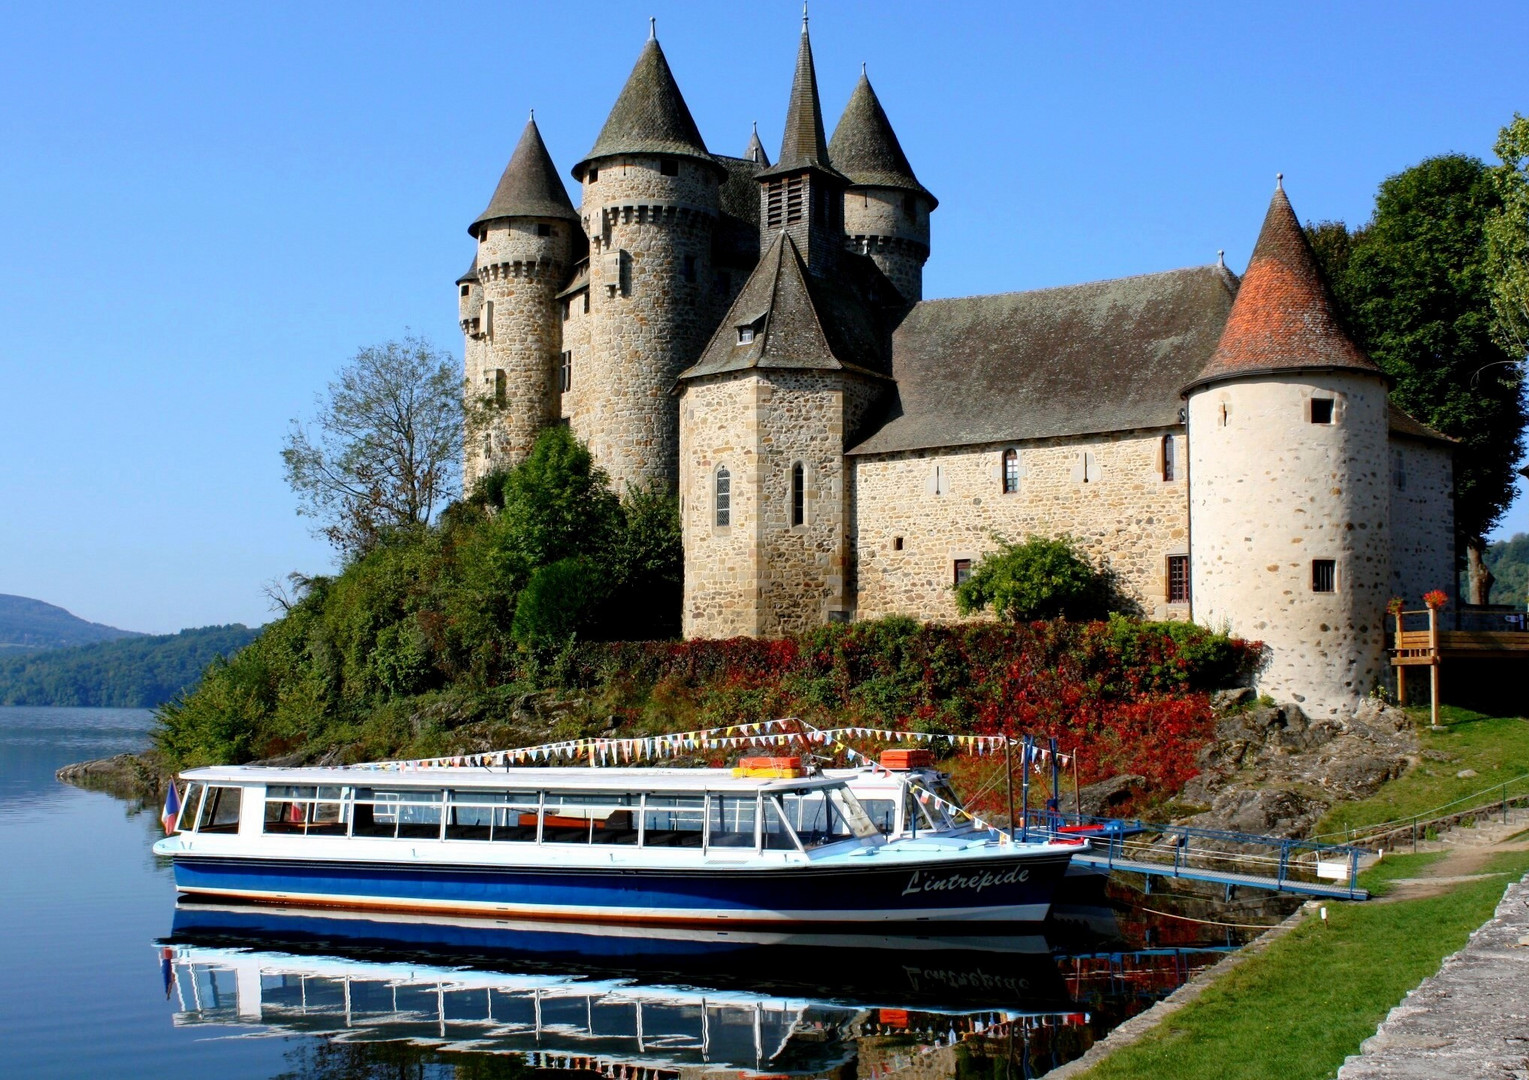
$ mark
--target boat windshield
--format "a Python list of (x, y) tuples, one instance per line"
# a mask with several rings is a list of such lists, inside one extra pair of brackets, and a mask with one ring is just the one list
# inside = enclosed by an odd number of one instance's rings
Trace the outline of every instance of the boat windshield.
[(882, 835), (855, 798), (843, 785), (783, 793), (778, 797), (783, 816), (795, 832), (803, 847), (808, 850), (852, 838), (867, 840)]

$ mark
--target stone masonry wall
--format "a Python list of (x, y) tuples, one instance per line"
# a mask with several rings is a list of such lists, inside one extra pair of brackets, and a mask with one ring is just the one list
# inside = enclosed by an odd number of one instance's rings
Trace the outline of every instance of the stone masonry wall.
[[(479, 282), (459, 283), (459, 323), (464, 336), (464, 397), (469, 403), (476, 398), (492, 393), (494, 382), (493, 370), (485, 370), (484, 358), (487, 350), (481, 335), (480, 326), (483, 291)], [(464, 435), (464, 485), (469, 491), (477, 479), (488, 471), (493, 452), (493, 431), (479, 430), (469, 423)]]
[[(1012, 542), (1030, 535), (1073, 535), (1096, 562), (1110, 565), (1150, 618), (1186, 619), (1187, 605), (1167, 603), (1166, 558), (1189, 550), (1184, 438), (1179, 431), (1149, 431), (852, 458), (853, 514), (851, 536), (856, 558), (857, 618), (874, 618), (897, 613), (928, 619), (957, 619), (953, 590), (955, 559), (977, 560), (997, 547), (994, 533)], [(1018, 493), (1002, 491), (1002, 453), (1011, 446), (1019, 452), (1021, 473)], [(1161, 443), (1166, 433), (1175, 439), (1179, 479), (1163, 481)]]
[[(1352, 711), (1383, 677), (1383, 612), (1391, 589), (1387, 389), (1377, 377), (1342, 373), (1304, 373), (1288, 377), (1267, 376), (1214, 384), (1191, 394), (1188, 407), (1190, 448), (1193, 617), (1202, 625), (1221, 626), (1269, 646), (1269, 661), (1256, 678), (1259, 689), (1280, 700), (1295, 700), (1313, 720)], [(1335, 590), (1321, 593), (1313, 589), (1314, 559), (1336, 562)], [(1334, 423), (1321, 424), (1310, 421), (1313, 398), (1333, 399)]]
[(844, 198), (844, 229), (849, 249), (869, 256), (907, 301), (915, 303), (922, 299), (922, 269), (930, 253), (930, 218), (928, 201), (920, 196), (913, 196), (914, 212), (911, 216), (905, 211), (904, 196), (909, 193), (896, 189), (856, 188), (847, 192)]
[[(476, 344), (478, 384), (469, 388), (470, 404), (482, 409), (486, 429), (476, 440), (481, 458), (468, 470), (477, 475), (494, 468), (511, 468), (526, 456), (541, 429), (557, 416), (556, 364), (561, 342), (561, 320), (554, 297), (569, 273), (572, 236), (570, 222), (519, 218), (489, 222), (480, 231), (478, 262), (482, 294)], [(539, 235), (539, 225), (550, 229), (550, 236)], [(499, 392), (501, 370), (503, 393)]]
[(1393, 439), (1390, 444), (1392, 469), (1390, 503), (1392, 595), (1403, 598), (1409, 608), (1420, 608), (1422, 594), (1433, 589), (1443, 589), (1454, 598), (1455, 553), (1452, 452), (1448, 446), (1406, 439)]
[(715, 169), (691, 159), (678, 158), (678, 176), (662, 176), (659, 157), (603, 158), (584, 176), (581, 214), (590, 239), (590, 314), (588, 359), (577, 363), (575, 381), (561, 406), (576, 435), (589, 445), (595, 459), (611, 476), (617, 491), (656, 482), (672, 489), (678, 478), (678, 398), (672, 393), (677, 375), (695, 362), (716, 324), (718, 307), (711, 264), (712, 236), (718, 214), (718, 176)]
[(571, 354), (570, 391), (559, 393), (558, 416), (571, 423), (571, 408), (575, 395), (594, 374), (596, 369), (591, 365), (590, 342), (591, 317), (588, 286), (559, 298), (562, 333), (561, 351)]

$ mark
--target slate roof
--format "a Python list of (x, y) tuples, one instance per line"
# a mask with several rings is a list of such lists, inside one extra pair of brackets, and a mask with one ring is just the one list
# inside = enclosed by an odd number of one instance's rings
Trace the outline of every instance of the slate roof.
[(849, 453), (870, 454), (1170, 426), (1179, 424), (1180, 388), (1203, 369), (1218, 341), (1237, 292), (1237, 279), (1222, 266), (1209, 266), (1046, 290), (920, 302), (891, 335), (892, 373), (897, 388), (883, 424)]
[(1349, 370), (1381, 374), (1380, 370), (1356, 345), (1342, 327), (1314, 255), (1281, 184), (1276, 189), (1222, 338), (1204, 370), (1184, 389), (1225, 378), (1292, 370)]
[(460, 285), (466, 283), (477, 283), (479, 280), (475, 253), (473, 260), (468, 269), (456, 280), (455, 284)]
[(762, 167), (753, 160), (713, 155), (714, 159), (727, 173), (719, 189), (719, 206), (722, 216), (713, 234), (713, 255), (718, 264), (732, 268), (753, 266), (759, 257), (760, 189), (756, 177)]
[(476, 227), (485, 221), (514, 217), (549, 218), (580, 221), (533, 119), (528, 122), (504, 171), (488, 206), (469, 227), (469, 233), (476, 236)]
[(775, 175), (815, 168), (832, 176), (841, 176), (831, 163), (822, 115), (809, 36), (804, 18), (798, 56), (786, 117), (781, 151), (777, 163), (760, 175)]
[(581, 181), (588, 165), (599, 158), (629, 154), (648, 154), (697, 158), (714, 164), (656, 39), (649, 38), (592, 148), (572, 170), (573, 176)]
[(759, 137), (756, 123), (743, 155), (744, 159), (758, 164), (761, 169), (770, 167), (769, 157)]
[(917, 192), (930, 200), (932, 208), (938, 201), (917, 180), (886, 115), (866, 75), (862, 73), (828, 145), (828, 154), (836, 168), (858, 186), (895, 188)]
[(1418, 420), (1393, 403), (1389, 403), (1389, 431), (1391, 435), (1414, 438), (1419, 440), (1441, 442), (1452, 445), (1458, 444), (1459, 440), (1444, 434)]
[[(681, 380), (753, 369), (851, 370), (878, 375), (886, 373), (886, 343), (884, 329), (878, 325), (877, 312), (885, 309), (873, 293), (868, 268), (851, 256), (843, 259), (832, 280), (809, 273), (793, 239), (782, 231), (763, 256), (695, 365), (679, 375)], [(738, 344), (738, 328), (753, 323), (759, 327), (751, 344)]]

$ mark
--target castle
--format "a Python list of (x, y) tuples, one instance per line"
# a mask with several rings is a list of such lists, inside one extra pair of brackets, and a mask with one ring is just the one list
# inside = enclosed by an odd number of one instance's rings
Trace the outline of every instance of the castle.
[(1147, 616), (1224, 627), (1269, 646), (1258, 688), (1320, 717), (1348, 711), (1385, 676), (1384, 611), (1390, 595), (1416, 598), (1454, 578), (1452, 443), (1389, 404), (1387, 378), (1346, 336), (1282, 185), (1277, 186), (1243, 278), (1221, 264), (1030, 292), (925, 301), (921, 281), (937, 198), (918, 181), (864, 72), (830, 139), (826, 137), (805, 18), (779, 155), (772, 165), (755, 132), (740, 158), (709, 152), (655, 38), (650, 37), (589, 153), (571, 169), (582, 199), (573, 206), (532, 118), (486, 208), (469, 228), (477, 246), (471, 268), (457, 281), (469, 397), (490, 403), (488, 422), (466, 451), (467, 480), (522, 460), (544, 425), (568, 423), (621, 490), (657, 484), (679, 492), (684, 546), (684, 633), (690, 637), (787, 634), (829, 621), (905, 614), (927, 619), (956, 619), (953, 588), (1001, 538), (1069, 534), (1112, 570)]

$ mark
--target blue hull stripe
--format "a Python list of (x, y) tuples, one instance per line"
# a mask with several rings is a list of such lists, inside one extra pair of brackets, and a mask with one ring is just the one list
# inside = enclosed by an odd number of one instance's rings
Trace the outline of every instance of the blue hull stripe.
[(624, 922), (838, 923), (912, 921), (1036, 922), (1042, 919), (1071, 856), (985, 859), (961, 868), (802, 867), (759, 872), (711, 868), (694, 871), (587, 868), (521, 868), (262, 859), (180, 855), (175, 858), (176, 883), (181, 892), (262, 901), (367, 909), (502, 914)]

